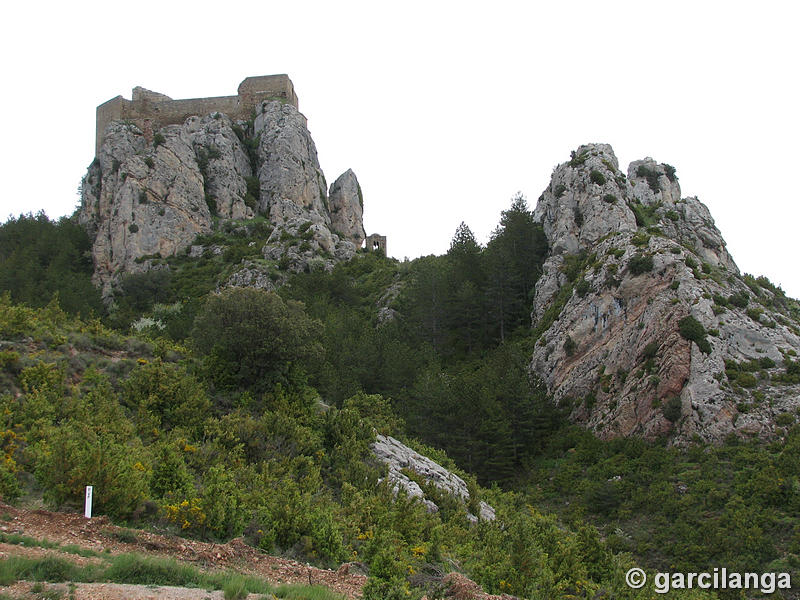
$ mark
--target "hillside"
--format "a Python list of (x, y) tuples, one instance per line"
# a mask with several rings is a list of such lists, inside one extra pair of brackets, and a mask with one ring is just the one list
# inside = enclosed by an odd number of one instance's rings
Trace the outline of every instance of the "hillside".
[[(216, 111), (163, 125), (112, 119), (99, 138), (98, 153), (83, 182), (81, 208), (55, 223), (43, 215), (13, 217), (0, 227), (0, 497), (26, 526), (12, 533), (63, 545), (69, 540), (35, 523), (77, 523), (85, 485), (95, 485), (97, 524), (82, 528), (112, 550), (160, 553), (159, 547), (225, 564), (225, 554), (282, 566), (304, 565), (333, 590), (371, 600), (426, 598), (651, 598), (653, 586), (633, 591), (623, 581), (628, 568), (694, 571), (719, 567), (800, 574), (800, 361), (800, 305), (764, 278), (740, 273), (706, 207), (697, 198), (682, 198), (675, 168), (649, 159), (633, 162), (623, 174), (609, 145), (583, 145), (557, 168), (533, 210), (521, 194), (512, 199), (487, 244), (480, 245), (467, 224), (460, 224), (445, 255), (398, 262), (364, 240), (364, 195), (352, 170), (327, 187), (311, 137), (295, 102), (261, 100), (249, 121)], [(82, 579), (86, 585), (112, 583), (113, 557)], [(677, 598), (739, 598), (695, 589), (672, 594)], [(8, 581), (25, 580), (26, 570), (7, 559)], [(105, 530), (139, 541), (115, 547)], [(149, 91), (147, 102), (167, 102)]]

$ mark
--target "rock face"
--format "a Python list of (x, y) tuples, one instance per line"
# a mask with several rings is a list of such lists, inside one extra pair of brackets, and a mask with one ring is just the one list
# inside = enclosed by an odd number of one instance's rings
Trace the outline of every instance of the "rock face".
[[(285, 270), (331, 269), (336, 261), (351, 259), (363, 237), (362, 208), (357, 180), (350, 170), (337, 181), (334, 215), (330, 210), (326, 184), (305, 119), (293, 105), (277, 101), (264, 101), (259, 105), (253, 122), (233, 121), (220, 112), (188, 118), (182, 125), (169, 125), (157, 131), (143, 130), (126, 121), (111, 121), (105, 132), (103, 144), (83, 181), (80, 220), (94, 239), (95, 282), (102, 287), (105, 297), (111, 296), (121, 275), (149, 270), (153, 258), (164, 258), (187, 250), (198, 234), (211, 232), (218, 220), (246, 220), (266, 215), (274, 226), (272, 237), (262, 250), (264, 257), (280, 263)], [(264, 288), (271, 285), (249, 265), (243, 265), (242, 273), (231, 276), (231, 285), (246, 285), (249, 280)], [(334, 231), (343, 231), (343, 239)]]
[[(403, 470), (412, 471), (428, 483), (455, 497), (468, 505), (470, 501), (470, 495), (466, 482), (461, 478), (430, 459), (420, 454), (392, 437), (378, 434), (375, 441), (371, 446), (373, 452), (378, 459), (387, 464), (389, 468), (388, 477), (396, 492), (401, 489), (409, 496), (418, 498), (432, 512), (438, 512), (438, 506), (426, 497), (420, 485), (405, 474)], [(478, 517), (469, 513), (470, 519), (475, 521), (479, 518), (486, 520), (495, 520), (495, 512), (493, 507), (481, 500)]]
[(782, 293), (764, 281), (741, 275), (707, 209), (697, 198), (682, 198), (674, 168), (649, 159), (633, 162), (624, 176), (609, 145), (593, 144), (580, 147), (569, 161), (557, 167), (534, 212), (546, 234), (552, 249), (536, 287), (532, 318), (536, 327), (544, 330), (534, 350), (530, 368), (545, 381), (556, 402), (568, 408), (573, 419), (594, 429), (600, 436), (641, 435), (649, 439), (668, 435), (674, 443), (684, 443), (696, 436), (708, 441), (719, 441), (732, 432), (741, 436), (770, 436), (795, 419), (800, 400), (800, 389), (786, 376), (800, 347), (800, 331), (794, 310)]
[(357, 247), (361, 247), (366, 237), (363, 225), (363, 200), (361, 188), (354, 172), (349, 168), (331, 185), (329, 193), (331, 213), (331, 225), (333, 230), (339, 232), (343, 238), (353, 242)]

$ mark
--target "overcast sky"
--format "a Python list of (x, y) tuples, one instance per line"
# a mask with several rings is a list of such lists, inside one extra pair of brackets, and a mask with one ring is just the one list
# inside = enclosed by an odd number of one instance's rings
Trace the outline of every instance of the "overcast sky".
[(798, 81), (800, 2), (605, 2), (574, 0), (567, 2), (326, 2), (280, 1), (204, 3), (139, 0), (135, 2), (17, 2), (5, 7), (0, 42), (3, 59), (3, 141), (0, 145), (0, 174), (3, 182), (2, 217), (44, 209), (50, 217), (72, 213), (78, 202), (77, 187), (94, 154), (95, 106), (138, 85), (178, 98), (231, 95), (245, 76), (288, 72), (293, 81), (329, 184), (348, 167), (355, 170), (364, 191), (366, 232), (388, 235), (389, 254), (401, 259), (446, 251), (456, 227), (464, 220), (484, 244), (516, 191), (524, 192), (532, 209), (555, 167), (583, 142), (611, 143), (624, 171), (630, 161), (648, 156), (676, 166), (684, 196), (695, 195), (708, 205), (741, 270), (767, 276), (794, 297), (800, 297), (800, 271), (797, 267), (800, 200), (796, 150), (800, 134)]

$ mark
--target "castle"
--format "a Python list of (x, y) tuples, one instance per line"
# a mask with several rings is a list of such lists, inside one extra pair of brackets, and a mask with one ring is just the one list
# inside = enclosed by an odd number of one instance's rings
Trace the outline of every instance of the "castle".
[[(152, 143), (155, 131), (167, 125), (183, 124), (188, 117), (218, 112), (225, 114), (233, 120), (246, 120), (252, 117), (258, 105), (265, 100), (279, 100), (298, 109), (298, 99), (292, 82), (287, 74), (246, 77), (239, 85), (236, 96), (226, 96), (175, 100), (166, 95), (137, 86), (133, 88), (131, 101), (119, 95), (98, 106), (96, 110), (96, 143), (95, 156), (99, 155), (107, 126), (114, 120), (129, 120), (142, 131), (148, 143)], [(367, 251), (379, 251), (387, 255), (386, 236), (375, 234), (369, 236), (362, 242)]]
[(96, 155), (100, 151), (106, 126), (113, 120), (130, 120), (146, 134), (167, 124), (181, 124), (190, 116), (220, 112), (227, 115), (234, 120), (244, 120), (249, 119), (256, 106), (263, 100), (276, 99), (286, 102), (298, 109), (298, 99), (292, 82), (286, 74), (248, 77), (241, 82), (236, 96), (229, 96), (174, 100), (167, 96), (138, 86), (133, 89), (131, 101), (118, 96), (98, 106), (96, 110)]

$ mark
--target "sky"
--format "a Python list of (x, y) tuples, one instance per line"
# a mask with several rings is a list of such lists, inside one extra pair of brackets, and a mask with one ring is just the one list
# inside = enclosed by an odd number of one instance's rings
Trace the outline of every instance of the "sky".
[(5, 6), (0, 36), (4, 72), (0, 108), (4, 141), (0, 146), (1, 217), (42, 210), (52, 217), (71, 214), (79, 203), (78, 185), (94, 155), (95, 106), (138, 85), (178, 98), (234, 95), (240, 81), (248, 76), (287, 72), (293, 81), (329, 184), (348, 168), (354, 169), (363, 190), (366, 232), (387, 235), (389, 254), (400, 259), (445, 252), (458, 225), (464, 220), (484, 244), (517, 191), (526, 195), (531, 209), (548, 183), (553, 168), (584, 142), (611, 143), (624, 172), (629, 162), (648, 156), (675, 166), (684, 196), (696, 196), (708, 206), (742, 272), (766, 275), (793, 297), (800, 297), (797, 236), (800, 205), (796, 149), (800, 134), (800, 34), (800, 2), (758, 2), (527, 1), (311, 2), (303, 0), (219, 3), (141, 0), (136, 2), (29, 2)]

